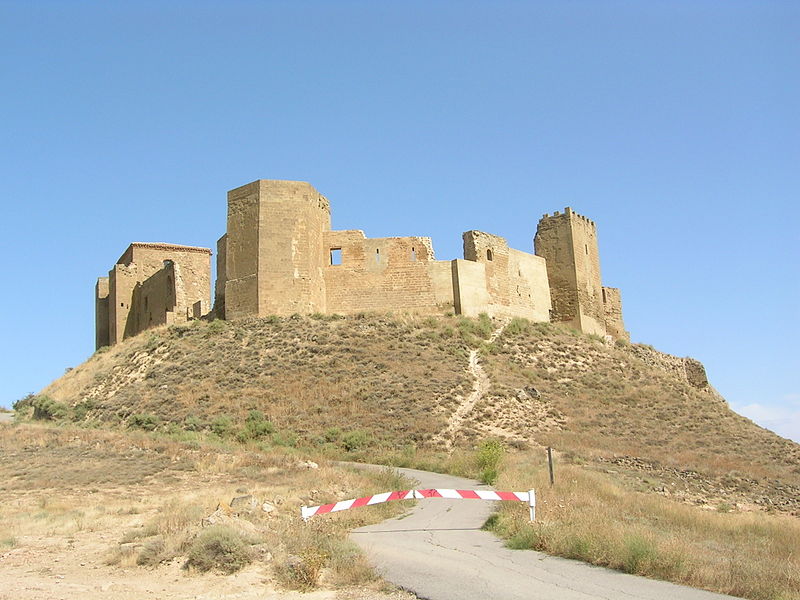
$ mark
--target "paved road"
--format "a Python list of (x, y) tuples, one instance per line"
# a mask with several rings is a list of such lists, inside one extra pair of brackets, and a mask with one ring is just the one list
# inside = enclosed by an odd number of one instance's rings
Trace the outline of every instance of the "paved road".
[[(510, 551), (493, 535), (479, 529), (494, 509), (493, 503), (475, 500), (421, 500), (409, 515), (355, 530), (350, 538), (363, 548), (372, 562), (387, 580), (428, 600), (523, 600), (720, 600), (732, 597), (636, 576), (532, 551)], [(405, 475), (420, 482), (418, 488), (490, 489), (471, 480), (410, 469), (398, 469)]]

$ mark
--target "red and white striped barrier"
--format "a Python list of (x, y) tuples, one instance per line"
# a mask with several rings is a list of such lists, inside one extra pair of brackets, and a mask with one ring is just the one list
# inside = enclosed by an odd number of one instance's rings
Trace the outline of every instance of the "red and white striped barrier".
[(405, 490), (389, 492), (312, 507), (301, 506), (301, 516), (306, 521), (314, 515), (334, 512), (396, 500), (436, 498), (455, 499), (473, 499), (493, 501), (516, 501), (527, 502), (530, 508), (530, 520), (535, 521), (535, 491), (519, 492), (479, 490), (433, 489), (423, 489), (421, 490)]

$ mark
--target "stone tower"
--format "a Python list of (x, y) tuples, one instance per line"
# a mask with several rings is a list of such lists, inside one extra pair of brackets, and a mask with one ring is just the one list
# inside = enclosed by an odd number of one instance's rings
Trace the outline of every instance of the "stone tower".
[(308, 183), (294, 181), (258, 180), (228, 192), (227, 234), (218, 243), (218, 269), (217, 304), (223, 307), (224, 317), (229, 319), (247, 316), (288, 315), (300, 313), (326, 312), (326, 299), (323, 269), (326, 265), (322, 234), (330, 229), (330, 211), (328, 201)]
[(546, 260), (553, 308), (551, 318), (552, 322), (565, 322), (582, 332), (628, 339), (622, 320), (621, 298), (617, 288), (602, 288), (596, 226), (594, 222), (566, 207), (564, 213), (555, 212), (552, 216), (545, 214), (539, 223), (534, 241), (535, 253)]

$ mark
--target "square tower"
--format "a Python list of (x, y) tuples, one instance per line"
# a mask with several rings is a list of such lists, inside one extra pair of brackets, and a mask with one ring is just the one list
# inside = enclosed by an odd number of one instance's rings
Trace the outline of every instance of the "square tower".
[(220, 242), (225, 248), (219, 248), (219, 254), (225, 256), (224, 291), (218, 290), (217, 297), (224, 296), (224, 313), (226, 319), (254, 316), (305, 314), (326, 311), (326, 299), (323, 269), (327, 264), (323, 247), (323, 234), (330, 229), (330, 211), (328, 201), (312, 186), (305, 182), (273, 180), (258, 180), (228, 192), (227, 234)]
[(582, 332), (603, 335), (607, 334), (596, 227), (595, 223), (567, 207), (563, 214), (556, 211), (552, 216), (545, 214), (539, 223), (534, 240), (535, 254), (545, 257), (553, 307), (551, 321), (556, 322), (566, 322)]

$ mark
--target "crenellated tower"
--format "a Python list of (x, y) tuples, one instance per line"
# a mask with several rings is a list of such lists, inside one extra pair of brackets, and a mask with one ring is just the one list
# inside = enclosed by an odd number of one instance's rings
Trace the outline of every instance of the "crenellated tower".
[(567, 207), (563, 213), (545, 214), (539, 222), (534, 241), (535, 253), (546, 260), (547, 270), (553, 307), (551, 317), (552, 322), (565, 322), (582, 332), (627, 339), (622, 318), (621, 296), (617, 288), (603, 288), (602, 283), (596, 225), (593, 221)]

